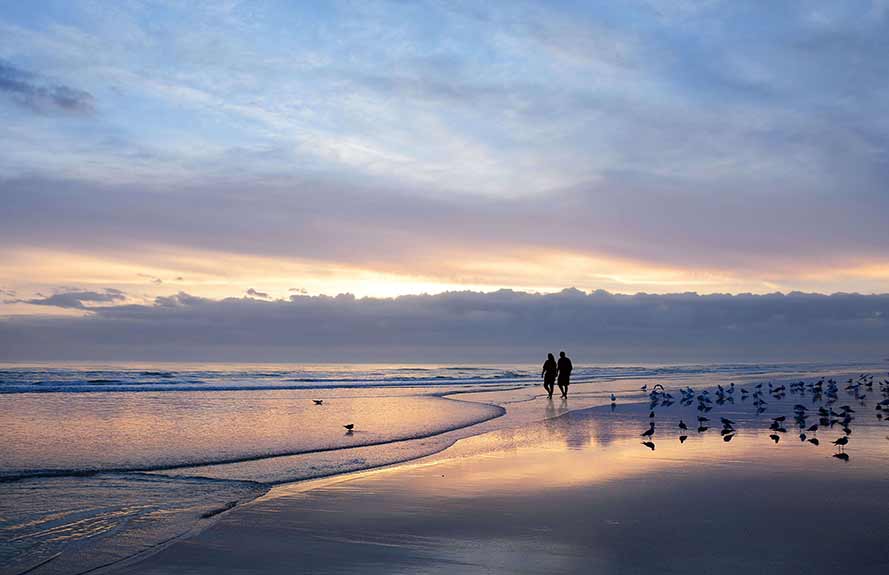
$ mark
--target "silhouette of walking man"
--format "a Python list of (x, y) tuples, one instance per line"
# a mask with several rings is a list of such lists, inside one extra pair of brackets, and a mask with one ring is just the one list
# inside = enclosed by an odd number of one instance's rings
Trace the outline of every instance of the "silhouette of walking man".
[(552, 353), (548, 353), (548, 358), (543, 365), (542, 374), (544, 381), (543, 385), (548, 394), (548, 398), (552, 398), (554, 390), (558, 367), (555, 359)]
[(558, 386), (561, 392), (563, 398), (567, 398), (568, 388), (570, 381), (570, 377), (573, 366), (571, 360), (566, 355), (564, 351), (560, 351), (560, 357), (557, 364), (558, 372)]

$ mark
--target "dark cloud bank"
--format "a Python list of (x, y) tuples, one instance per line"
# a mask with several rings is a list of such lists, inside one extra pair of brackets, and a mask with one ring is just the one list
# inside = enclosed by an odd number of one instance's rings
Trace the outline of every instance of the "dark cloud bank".
[[(295, 295), (288, 300), (264, 301), (251, 298), (207, 299), (184, 294), (157, 298), (152, 305), (109, 305), (94, 308), (85, 318), (16, 317), (0, 320), (0, 360), (216, 360), (239, 361), (535, 361), (546, 352), (565, 348), (580, 362), (719, 361), (879, 359), (889, 357), (889, 295), (834, 294), (706, 295), (615, 295), (600, 291), (589, 294), (574, 290), (544, 295), (503, 290), (493, 293), (457, 292), (386, 299)], [(93, 301), (71, 293), (52, 296), (63, 303)]]

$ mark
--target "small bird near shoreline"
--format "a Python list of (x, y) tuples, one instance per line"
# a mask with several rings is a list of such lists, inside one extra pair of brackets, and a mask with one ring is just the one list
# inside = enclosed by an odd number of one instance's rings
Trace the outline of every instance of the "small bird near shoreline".
[(649, 438), (654, 435), (655, 431), (655, 426), (653, 422), (650, 425), (649, 429), (642, 433), (641, 436), (647, 438)]

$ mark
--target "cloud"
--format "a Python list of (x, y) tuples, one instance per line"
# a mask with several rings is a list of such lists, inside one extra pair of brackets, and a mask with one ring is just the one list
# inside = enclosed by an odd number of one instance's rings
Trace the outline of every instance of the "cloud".
[(56, 83), (32, 73), (13, 66), (4, 60), (0, 60), (0, 93), (4, 93), (18, 104), (35, 112), (47, 114), (58, 113), (81, 115), (89, 115), (95, 111), (93, 95), (88, 92), (71, 87), (64, 84)]
[(267, 299), (270, 297), (268, 293), (258, 291), (253, 288), (250, 288), (246, 291), (247, 295), (265, 299)]
[[(257, 180), (207, 180), (167, 194), (148, 185), (114, 186), (86, 182), (25, 179), (2, 181), (6, 203), (0, 217), (0, 240), (7, 246), (17, 245), (79, 250), (136, 259), (160, 239), (179, 250), (308, 260), (449, 279), (469, 275), (453, 263), (475, 265), (474, 285), (538, 286), (542, 283), (508, 283), (484, 262), (506, 257), (519, 260), (541, 253), (630, 261), (638, 268), (669, 268), (744, 276), (754, 282), (775, 281), (792, 289), (808, 286), (798, 282), (802, 274), (827, 276), (862, 262), (885, 266), (889, 245), (883, 214), (889, 211), (889, 195), (863, 186), (844, 195), (763, 184), (760, 189), (727, 183), (720, 194), (710, 194), (699, 182), (679, 177), (655, 178), (638, 172), (608, 173), (595, 182), (541, 196), (504, 199), (463, 198), (458, 202), (415, 194), (395, 186), (388, 189), (323, 179)], [(617, 287), (590, 281), (580, 266), (552, 269), (559, 286)], [(862, 289), (853, 285), (815, 289)], [(843, 234), (825, 234), (825, 229), (843, 229)], [(724, 290), (739, 291), (725, 283)]]
[(97, 303), (110, 303), (127, 299), (125, 294), (119, 290), (111, 288), (107, 288), (103, 292), (87, 291), (73, 291), (57, 293), (52, 295), (38, 298), (21, 300), (16, 300), (16, 303), (25, 303), (35, 305), (50, 306), (68, 309), (96, 309), (84, 305), (84, 302)]
[(149, 280), (152, 284), (159, 285), (163, 284), (163, 280), (154, 276), (147, 274), (139, 273), (138, 276)]
[(736, 361), (842, 359), (882, 359), (889, 336), (889, 295), (866, 296), (847, 294), (698, 295), (693, 293), (665, 295), (616, 295), (603, 291), (585, 293), (574, 289), (548, 295), (502, 290), (494, 293), (464, 292), (399, 297), (394, 299), (291, 295), (290, 301), (265, 301), (247, 298), (209, 299), (182, 293), (157, 299), (152, 305), (122, 304), (92, 308), (88, 316), (75, 318), (16, 317), (0, 321), (0, 359), (218, 359), (252, 361), (534, 361), (550, 350), (565, 349), (581, 363), (617, 361)]

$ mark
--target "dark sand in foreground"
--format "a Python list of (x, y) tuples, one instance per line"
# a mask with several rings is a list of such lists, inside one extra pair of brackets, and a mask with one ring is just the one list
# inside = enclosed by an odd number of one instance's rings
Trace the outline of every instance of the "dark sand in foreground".
[(765, 430), (770, 413), (757, 418), (744, 415), (745, 406), (734, 407), (740, 432), (729, 444), (713, 429), (679, 444), (676, 427), (679, 417), (694, 418), (693, 411), (659, 412), (655, 452), (639, 444), (639, 432), (647, 427), (647, 408), (622, 406), (613, 413), (599, 407), (515, 430), (503, 430), (465, 440), (447, 451), (424, 461), (384, 470), (278, 488), (268, 496), (222, 516), (217, 524), (195, 537), (178, 542), (139, 563), (120, 567), (121, 572), (145, 574), (178, 573), (731, 573), (886, 573), (889, 568), (889, 426), (876, 421), (859, 423), (848, 448), (849, 463), (833, 458), (835, 431), (820, 432), (821, 446), (799, 441), (793, 428), (775, 446)]

